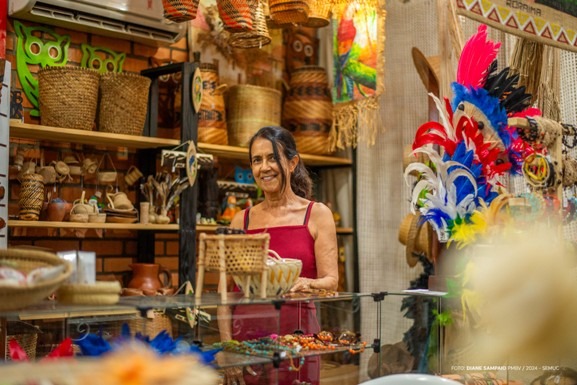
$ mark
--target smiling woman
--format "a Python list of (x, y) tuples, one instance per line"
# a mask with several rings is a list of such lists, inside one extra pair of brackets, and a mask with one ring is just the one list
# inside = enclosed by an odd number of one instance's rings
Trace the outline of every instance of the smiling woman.
[[(249, 159), (255, 180), (264, 193), (264, 202), (236, 214), (230, 226), (234, 228), (243, 229), (250, 234), (266, 232), (270, 234), (270, 248), (284, 258), (298, 259), (302, 261), (302, 273), (290, 291), (305, 291), (313, 289), (336, 290), (338, 281), (337, 248), (336, 229), (331, 210), (323, 204), (312, 201), (312, 181), (297, 151), (295, 141), (291, 133), (282, 127), (262, 127), (252, 138), (249, 147)], [(223, 341), (253, 339), (274, 333), (287, 334), (300, 330), (306, 334), (319, 332), (314, 304), (304, 305), (286, 304), (281, 307), (280, 322), (278, 314), (271, 305), (238, 306), (232, 311), (233, 324), (219, 317), (220, 334)], [(288, 365), (282, 365), (278, 373), (279, 384), (292, 384), (295, 379), (313, 384), (319, 384), (319, 357), (307, 359), (298, 372), (291, 371)], [(232, 370), (226, 373), (226, 384), (260, 382), (253, 373), (244, 379), (241, 372)], [(230, 309), (219, 309), (221, 317)]]

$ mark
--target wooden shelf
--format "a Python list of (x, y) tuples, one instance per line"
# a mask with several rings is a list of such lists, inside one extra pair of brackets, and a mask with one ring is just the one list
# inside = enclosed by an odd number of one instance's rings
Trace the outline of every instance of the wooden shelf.
[(179, 140), (132, 135), (116, 134), (94, 131), (54, 127), (23, 123), (16, 120), (10, 120), (10, 136), (15, 137), (29, 139), (54, 141), (55, 142), (67, 142), (94, 145), (100, 145), (112, 147), (126, 147), (138, 149), (144, 149), (166, 147), (174, 147), (180, 144)]
[[(248, 160), (248, 148), (230, 146), (199, 143), (198, 148), (203, 152), (217, 156), (246, 161)], [(301, 154), (301, 157), (306, 166), (352, 166), (352, 160), (347, 158), (326, 156), (303, 154)]]
[(172, 231), (176, 231), (180, 228), (178, 224), (169, 224), (165, 225), (155, 224), (145, 224), (135, 223), (131, 224), (113, 223), (89, 223), (67, 222), (45, 221), (32, 221), (10, 220), (8, 222), (8, 228), (14, 228), (18, 227), (25, 228), (55, 228), (78, 229), (109, 229), (132, 230), (153, 230), (157, 231), (161, 230)]

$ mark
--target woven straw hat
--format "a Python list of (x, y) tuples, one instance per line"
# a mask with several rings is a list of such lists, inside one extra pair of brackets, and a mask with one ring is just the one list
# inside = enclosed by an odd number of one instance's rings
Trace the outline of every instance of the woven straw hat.
[(409, 266), (413, 267), (418, 263), (418, 259), (416, 255), (420, 253), (425, 255), (429, 261), (433, 259), (432, 247), (433, 237), (433, 232), (432, 228), (428, 222), (420, 223), (421, 215), (419, 211), (416, 214), (412, 213), (407, 214), (400, 225), (398, 236), (399, 242), (406, 246), (406, 259)]
[(433, 56), (427, 57), (417, 48), (413, 46), (412, 53), (413, 61), (416, 69), (427, 91), (432, 92), (436, 89), (438, 93), (439, 85), (441, 60), (440, 56)]

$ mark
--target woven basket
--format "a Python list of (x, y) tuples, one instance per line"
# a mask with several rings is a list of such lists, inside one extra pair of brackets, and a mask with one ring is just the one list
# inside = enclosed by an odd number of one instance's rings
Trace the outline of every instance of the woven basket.
[(65, 267), (63, 272), (56, 278), (39, 283), (33, 286), (19, 287), (10, 287), (4, 286), (0, 288), (0, 311), (15, 310), (23, 308), (41, 301), (52, 293), (71, 275), (73, 268), (71, 264), (59, 258), (54, 254), (42, 251), (26, 249), (18, 249), (11, 248), (7, 249), (0, 249), (0, 262), (8, 262), (21, 272), (27, 273), (37, 268), (63, 265)]
[(39, 99), (39, 105), (42, 125), (87, 130), (93, 129), (98, 99), (99, 72), (79, 67), (66, 67), (47, 67), (38, 71)]
[(420, 223), (420, 211), (416, 214), (412, 213), (407, 214), (401, 223), (398, 234), (398, 239), (400, 243), (406, 246), (406, 257), (407, 263), (410, 267), (414, 267), (418, 263), (418, 259), (413, 253), (423, 253), (428, 259), (432, 259), (433, 253), (432, 254), (433, 230), (429, 222)]
[(196, 17), (200, 0), (163, 0), (162, 2), (164, 11), (163, 16), (165, 18), (175, 22), (183, 22), (196, 19)]
[(209, 63), (201, 63), (200, 68), (203, 82), (203, 94), (198, 116), (198, 142), (213, 144), (224, 145), (228, 145), (228, 138), (224, 97), (221, 90), (217, 89), (219, 86), (219, 77), (217, 65)]
[(32, 333), (20, 334), (16, 334), (8, 335), (5, 348), (5, 356), (8, 361), (11, 361), (11, 358), (9, 354), (9, 344), (11, 340), (16, 340), (20, 346), (25, 352), (27, 356), (31, 361), (35, 360), (37, 347), (38, 335), (37, 333), (31, 332)]
[(305, 27), (316, 28), (321, 28), (330, 25), (331, 6), (331, 2), (326, 0), (309, 0), (309, 7), (308, 20), (301, 25)]
[[(264, 6), (262, 2), (258, 2), (256, 8), (252, 14), (252, 30), (245, 32), (241, 32), (231, 33), (227, 43), (232, 47), (246, 49), (249, 48), (261, 48), (271, 42), (272, 40), (269, 34), (264, 12)], [(257, 0), (249, 0), (253, 2)]]
[(104, 132), (133, 135), (142, 135), (146, 117), (148, 101), (149, 89), (151, 81), (149, 78), (130, 73), (106, 73), (101, 76), (100, 83), (100, 105), (98, 117), (98, 130)]
[(329, 154), (329, 134), (331, 129), (333, 108), (326, 69), (316, 66), (302, 66), (291, 73), (290, 87), (283, 108), (283, 126), (293, 133), (299, 152), (311, 154)]
[(253, 0), (218, 0), (217, 4), (219, 15), (224, 25), (224, 29), (230, 32), (242, 32), (251, 31), (253, 28), (253, 14), (256, 9), (257, 3)]
[[(289, 291), (296, 282), (302, 270), (302, 261), (297, 259), (282, 259), (274, 250), (269, 250), (269, 256), (267, 260), (268, 270), (268, 277), (266, 293), (270, 297), (284, 294)], [(247, 288), (241, 276), (233, 275), (233, 278), (236, 284), (244, 292), (248, 292), (253, 295), (260, 293), (260, 280), (258, 275), (254, 275), (250, 281)]]
[(252, 136), (255, 133), (261, 128), (265, 126), (276, 126), (280, 125), (281, 117), (281, 93), (275, 89), (249, 85), (238, 85), (230, 88), (228, 93), (227, 108), (228, 122), (227, 120), (228, 136), (230, 145), (236, 146), (247, 147)]
[(30, 221), (38, 221), (44, 202), (44, 177), (40, 174), (33, 173), (23, 174), (21, 181), (21, 189), (18, 203), (20, 208), (19, 213), (19, 219)]
[[(204, 263), (206, 271), (213, 270), (220, 271), (225, 268), (227, 274), (240, 275), (260, 273), (264, 270), (270, 235), (266, 234), (244, 235), (206, 235), (203, 239), (205, 247), (205, 254)], [(219, 252), (224, 249), (225, 262), (225, 266), (221, 266)]]
[(154, 338), (157, 334), (164, 330), (168, 331), (168, 334), (172, 336), (173, 334), (171, 318), (163, 312), (159, 311), (153, 311), (154, 317), (152, 318), (145, 318), (143, 317), (131, 320), (128, 323), (132, 334), (133, 333), (140, 333), (146, 336), (150, 336), (150, 338)]
[(98, 281), (93, 284), (70, 284), (62, 285), (58, 290), (57, 294), (59, 303), (85, 305), (110, 305), (115, 304), (118, 302), (121, 289), (120, 283), (117, 281), (108, 282), (102, 281)]
[(269, 0), (269, 10), (271, 19), (278, 24), (298, 24), (307, 22), (310, 10), (308, 1), (300, 0)]

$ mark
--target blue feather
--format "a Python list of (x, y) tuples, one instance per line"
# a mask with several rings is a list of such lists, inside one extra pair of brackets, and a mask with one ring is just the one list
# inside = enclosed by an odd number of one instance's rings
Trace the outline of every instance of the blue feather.
[(435, 224), (438, 228), (443, 228), (444, 225), (442, 220), (444, 219), (446, 223), (447, 222), (451, 220), (451, 218), (447, 213), (442, 210), (442, 208), (431, 208), (426, 211), (422, 216), (425, 221), (430, 221)]

